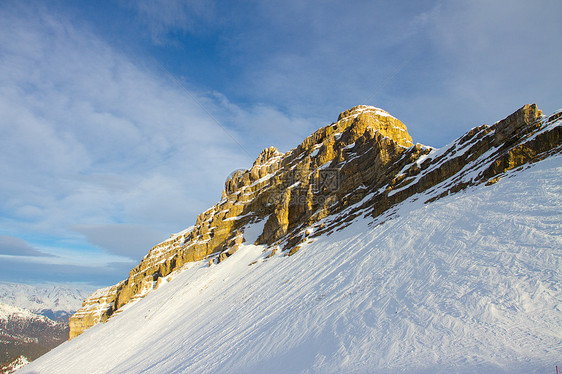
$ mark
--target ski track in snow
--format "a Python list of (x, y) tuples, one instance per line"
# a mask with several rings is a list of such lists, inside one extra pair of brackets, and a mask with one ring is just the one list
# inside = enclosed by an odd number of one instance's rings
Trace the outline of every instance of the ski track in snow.
[(397, 206), (397, 216), (381, 225), (370, 227), (371, 219), (358, 219), (350, 226), (329, 236), (315, 237), (290, 258), (278, 254), (265, 261), (265, 247), (247, 245), (219, 265), (208, 267), (205, 261), (189, 264), (172, 279), (104, 324), (97, 325), (22, 369), (22, 373), (393, 373), (507, 372), (512, 373), (552, 373), (562, 359), (562, 156), (557, 155), (516, 174), (511, 173), (492, 186), (478, 186), (424, 205), (418, 195)]

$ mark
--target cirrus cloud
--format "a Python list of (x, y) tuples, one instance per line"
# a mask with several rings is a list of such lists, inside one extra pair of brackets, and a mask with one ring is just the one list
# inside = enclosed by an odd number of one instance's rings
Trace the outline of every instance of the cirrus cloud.
[(44, 252), (31, 246), (25, 241), (19, 238), (14, 237), (5, 235), (0, 235), (0, 255), (19, 256), (42, 257), (53, 257), (53, 255)]

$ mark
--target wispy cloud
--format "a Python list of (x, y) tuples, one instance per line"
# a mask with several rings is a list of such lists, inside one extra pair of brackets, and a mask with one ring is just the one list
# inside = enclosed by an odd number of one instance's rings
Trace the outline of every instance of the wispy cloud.
[(277, 103), (282, 107), (300, 115), (311, 112), (339, 112), (359, 103), (361, 99), (367, 97), (395, 71), (395, 67), (409, 59), (418, 47), (419, 35), (425, 25), (419, 15), (432, 9), (431, 2), (409, 3), (407, 7), (394, 2), (376, 1), (326, 1), (320, 6), (315, 2), (285, 1), (282, 6), (269, 2), (253, 2), (253, 11), (241, 15), (244, 21), (233, 25), (237, 29), (228, 46), (238, 65), (245, 67), (239, 79), (244, 82), (243, 93), (254, 100)]
[(147, 253), (150, 248), (150, 242), (154, 245), (166, 239), (161, 232), (142, 225), (122, 224), (91, 224), (87, 225), (79, 225), (72, 227), (75, 231), (82, 233), (90, 243), (106, 250), (116, 255), (127, 257), (139, 261), (142, 257), (142, 255)]
[[(5, 197), (0, 204), (2, 228), (6, 233), (22, 231), (39, 232), (45, 235), (73, 235), (69, 228), (75, 225), (94, 225), (126, 222), (153, 227), (157, 231), (179, 230), (192, 222), (185, 222), (220, 196), (222, 179), (235, 165), (248, 163), (247, 155), (241, 155), (237, 147), (203, 111), (149, 64), (135, 63), (112, 49), (86, 30), (78, 29), (68, 20), (58, 18), (40, 7), (33, 9), (15, 6), (0, 16), (0, 46), (3, 57), (0, 66), (0, 80), (3, 88), (0, 93), (1, 130), (0, 147), (2, 148), (0, 194)], [(137, 249), (141, 254), (152, 244), (147, 242), (144, 248)]]
[[(457, 2), (453, 1), (396, 2), (380, 1), (324, 1), (321, 6), (313, 2), (287, 0), (281, 5), (270, 2), (175, 1), (121, 1), (119, 11), (132, 24), (129, 35), (102, 33), (92, 19), (72, 18), (71, 13), (87, 17), (85, 12), (68, 12), (36, 2), (5, 1), (0, 16), (0, 162), (0, 235), (22, 239), (30, 249), (59, 255), (56, 259), (43, 257), (39, 260), (60, 266), (77, 266), (85, 258), (101, 258), (97, 266), (144, 255), (155, 243), (192, 224), (196, 215), (218, 201), (225, 177), (235, 169), (249, 167), (261, 149), (273, 145), (286, 152), (314, 130), (335, 120), (339, 112), (360, 103), (381, 106), (403, 121), (416, 141), (440, 147), (472, 126), (499, 119), (521, 105), (534, 101), (547, 111), (558, 109), (562, 51), (557, 47), (562, 30), (560, 2), (542, 1), (532, 6), (523, 0)], [(117, 47), (127, 41), (139, 42), (124, 51)], [(126, 23), (112, 19), (121, 26), (108, 29), (126, 30)], [(173, 80), (161, 69), (160, 64), (171, 72)], [(147, 34), (136, 35), (143, 28)]]
[(138, 1), (125, 1), (124, 4), (136, 10), (141, 18), (148, 26), (153, 41), (158, 44), (173, 43), (172, 39), (168, 38), (168, 34), (172, 33), (183, 32), (200, 33), (204, 31), (216, 16), (216, 11), (215, 2), (211, 0), (192, 0), (188, 1), (180, 0), (140, 0)]
[[(562, 52), (554, 46), (559, 44), (562, 25), (556, 16), (561, 10), (561, 2), (541, 1), (531, 7), (525, 0), (476, 1), (466, 2), (443, 1), (405, 2), (371, 1), (326, 1), (321, 3), (288, 0), (281, 5), (270, 2), (256, 1), (245, 2), (238, 11), (227, 3), (220, 3), (221, 14), (229, 14), (230, 18), (209, 19), (204, 17), (196, 18), (219, 43), (221, 58), (228, 61), (229, 73), (223, 92), (240, 102), (259, 102), (267, 106), (276, 106), (290, 117), (310, 117), (311, 112), (325, 124), (340, 112), (369, 98), (369, 104), (383, 107), (404, 121), (417, 141), (436, 146), (443, 145), (472, 126), (499, 119), (525, 103), (536, 102), (547, 111), (557, 110), (557, 87), (562, 83), (558, 67)], [(177, 28), (163, 19), (160, 24)]]
[(79, 281), (83, 283), (91, 284), (97, 287), (102, 287), (116, 283), (123, 279), (134, 264), (127, 262), (120, 262), (108, 263), (104, 266), (90, 266), (86, 263), (78, 265), (55, 264), (39, 262), (26, 262), (20, 261), (16, 258), (3, 258), (0, 262), (0, 280), (5, 281), (38, 284), (55, 283), (70, 283)]
[(31, 246), (25, 241), (19, 238), (4, 235), (0, 235), (0, 255), (19, 256), (42, 257), (53, 257), (53, 255), (43, 252)]
[[(51, 253), (64, 253), (55, 265), (74, 265), (83, 261), (85, 251), (94, 252), (106, 262), (115, 261), (115, 255), (139, 259), (154, 245), (173, 233), (193, 224), (196, 215), (218, 201), (225, 178), (234, 168), (249, 167), (261, 149), (279, 142), (284, 146), (294, 145), (307, 125), (302, 119), (290, 117), (264, 104), (243, 109), (219, 93), (204, 94), (182, 81), (190, 96), (162, 72), (150, 57), (136, 61), (114, 49), (89, 30), (35, 3), (33, 7), (15, 3), (0, 15), (0, 50), (2, 54), (0, 65), (0, 127), (3, 135), (0, 139), (2, 178), (0, 182), (0, 221), (3, 234), (30, 239), (28, 248), (20, 241), (19, 253), (33, 254), (33, 241), (38, 242)], [(273, 137), (269, 136), (277, 124), (289, 130)], [(207, 111), (212, 111), (220, 121), (221, 128)], [(71, 246), (76, 246), (73, 260)], [(234, 142), (225, 130), (239, 141)]]
[(424, 15), (424, 32), (425, 48), (420, 60), (412, 65), (412, 71), (404, 75), (412, 83), (407, 91), (389, 93), (388, 100), (392, 102), (406, 124), (419, 123), (424, 126), (411, 127), (413, 138), (423, 138), (425, 143), (441, 145), (462, 134), (467, 128), (501, 119), (522, 105), (535, 102), (548, 113), (561, 107), (558, 85), (562, 84), (559, 62), (562, 58), (562, 50), (553, 46), (559, 45), (562, 32), (562, 23), (557, 16), (562, 10), (562, 2), (541, 1), (530, 4), (526, 1), (519, 0), (483, 1), (478, 0), (468, 2), (444, 1), (439, 3)]

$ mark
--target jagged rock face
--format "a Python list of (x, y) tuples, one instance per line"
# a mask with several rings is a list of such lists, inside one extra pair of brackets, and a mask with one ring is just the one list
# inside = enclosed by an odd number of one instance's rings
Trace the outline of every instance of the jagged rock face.
[(358, 106), (340, 114), (338, 121), (318, 130), (308, 137), (296, 148), (284, 154), (271, 147), (262, 152), (249, 170), (236, 172), (226, 183), (221, 201), (198, 216), (195, 225), (155, 246), (129, 274), (129, 278), (116, 285), (99, 291), (85, 300), (83, 307), (70, 319), (71, 339), (89, 327), (114, 315), (126, 304), (140, 298), (187, 263), (207, 259), (210, 266), (227, 259), (247, 237), (244, 229), (250, 223), (265, 220), (263, 231), (255, 242), (271, 247), (272, 253), (281, 248), (290, 256), (299, 249), (302, 242), (346, 224), (359, 215), (381, 216), (395, 205), (415, 194), (425, 193), (427, 202), (478, 183), (492, 183), (505, 171), (539, 159), (549, 153), (560, 152), (561, 127), (558, 117), (545, 118), (535, 105), (527, 105), (505, 119), (491, 126), (483, 126), (473, 129), (446, 148), (439, 150), (413, 143), (404, 124), (383, 110), (367, 106)]
[(338, 116), (338, 123), (345, 127), (351, 127), (356, 135), (360, 136), (368, 127), (377, 131), (402, 146), (409, 147), (413, 145), (411, 136), (409, 134), (405, 125), (400, 121), (392, 116), (387, 112), (381, 109), (364, 105), (360, 105), (343, 112)]
[(123, 283), (122, 281), (116, 285), (100, 289), (95, 292), (84, 300), (80, 309), (70, 317), (69, 322), (70, 331), (69, 334), (69, 339), (76, 337), (88, 328), (100, 322), (104, 322), (109, 316), (107, 312), (109, 310), (113, 307), (115, 299), (117, 295), (117, 291)]

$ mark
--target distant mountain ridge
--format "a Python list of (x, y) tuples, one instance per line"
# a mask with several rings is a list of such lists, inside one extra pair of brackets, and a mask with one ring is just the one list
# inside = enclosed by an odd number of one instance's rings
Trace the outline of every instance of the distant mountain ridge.
[(69, 334), (68, 318), (79, 308), (83, 300), (91, 290), (90, 286), (76, 287), (71, 287), (60, 285), (51, 285), (35, 286), (24, 284), (5, 282), (0, 282), (0, 366), (7, 365), (13, 368), (35, 359), (66, 340)]
[(28, 361), (35, 359), (66, 340), (69, 332), (68, 321), (66, 320), (56, 321), (44, 316), (22, 308), (11, 305), (0, 303), (0, 366), (5, 365), (21, 356), (25, 357)]
[(4, 282), (0, 282), (0, 303), (2, 303), (23, 308), (38, 314), (44, 315), (53, 320), (68, 319), (68, 316), (80, 308), (83, 299), (89, 295), (92, 291), (92, 286), (72, 287), (65, 285), (50, 285), (34, 286), (26, 284)]

